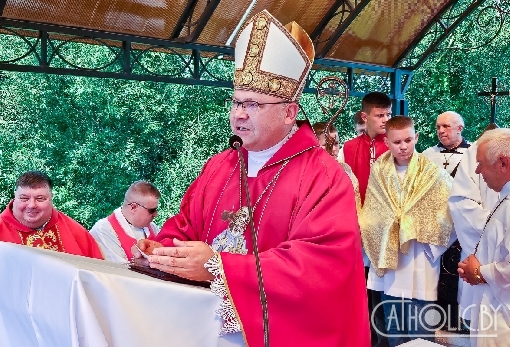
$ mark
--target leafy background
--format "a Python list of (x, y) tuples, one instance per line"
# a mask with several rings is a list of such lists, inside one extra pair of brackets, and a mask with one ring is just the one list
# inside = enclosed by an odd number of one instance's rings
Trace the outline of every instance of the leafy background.
[[(157, 223), (161, 225), (164, 220), (178, 211), (180, 200), (187, 186), (197, 176), (208, 157), (226, 148), (230, 132), (227, 113), (223, 107), (223, 100), (233, 92), (227, 89), (146, 82), (11, 72), (0, 72), (0, 208), (4, 208), (13, 196), (13, 188), (16, 178), (25, 171), (37, 169), (46, 171), (55, 182), (54, 205), (89, 228), (121, 204), (125, 190), (134, 180), (145, 179), (157, 184), (162, 193), (161, 208)], [(490, 110), (488, 98), (477, 97), (477, 92), (488, 89), (493, 76), (498, 77), (502, 88), (510, 87), (509, 52), (508, 43), (510, 32), (506, 26), (496, 39), (476, 50), (451, 49), (467, 37), (474, 42), (484, 42), (482, 29), (468, 25), (458, 29), (451, 38), (416, 71), (406, 95), (409, 105), (409, 115), (415, 119), (417, 129), (421, 135), (418, 147), (420, 151), (436, 143), (435, 120), (438, 114), (452, 109), (463, 115), (466, 123), (465, 138), (474, 141), (488, 123)], [(336, 122), (342, 141), (354, 136), (351, 117), (360, 107), (360, 98), (350, 98), (342, 117)], [(302, 97), (302, 104), (312, 122), (326, 119), (319, 111), (312, 95)], [(508, 98), (499, 99), (497, 124), (508, 127), (510, 114)], [(0, 53), (13, 48), (9, 45), (0, 45)], [(375, 90), (379, 88), (378, 81), (369, 81)]]

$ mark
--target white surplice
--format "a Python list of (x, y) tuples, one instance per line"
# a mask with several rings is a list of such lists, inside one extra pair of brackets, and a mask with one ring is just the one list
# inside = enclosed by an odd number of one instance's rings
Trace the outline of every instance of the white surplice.
[[(499, 194), (488, 187), (481, 175), (475, 173), (477, 165), (476, 157), (477, 147), (476, 142), (466, 151), (461, 161), (456, 173), (448, 203), (458, 239), (462, 248), (461, 256), (461, 260), (465, 259), (468, 255), (473, 253), (476, 244), (479, 240), (488, 215), (499, 199)], [(470, 307), (473, 302), (473, 295), (474, 287), (465, 282), (460, 279), (458, 295), (459, 311), (463, 319), (470, 319)]]
[[(429, 301), (433, 301), (437, 300), (437, 290), (440, 271), (440, 257), (456, 239), (455, 229), (453, 229), (450, 235), (450, 239), (447, 247), (420, 243), (415, 240), (409, 241), (409, 251), (407, 255), (400, 252), (398, 254), (398, 264), (396, 270), (386, 269), (385, 273), (382, 277), (378, 277), (373, 266), (370, 266), (367, 282), (367, 288), (378, 291), (390, 296)], [(407, 167), (395, 165), (397, 173), (402, 180), (404, 179)]]
[(443, 169), (444, 169), (450, 174), (458, 165), (462, 158), (464, 153), (466, 152), (470, 145), (471, 144), (464, 139), (458, 147), (447, 152), (443, 153), (442, 152), (447, 150), (440, 143), (436, 146), (430, 147), (423, 151), (422, 154), (424, 155)]
[[(380, 278), (376, 275), (375, 270), (371, 264), (367, 282), (367, 288), (370, 289), (383, 292), (390, 296), (429, 301), (433, 301), (437, 300), (437, 290), (440, 266), (440, 258), (448, 247), (437, 246), (420, 243), (415, 240), (411, 240), (408, 255), (399, 252), (398, 257), (398, 265), (396, 270), (387, 269), (384, 275)], [(449, 245), (456, 239), (455, 233), (453, 230)]]
[(478, 337), (473, 336), (475, 332), (472, 332), (472, 346), (483, 347), (510, 347), (510, 224), (510, 182), (507, 182), (500, 193), (500, 200), (497, 204), (483, 232), (478, 245), (476, 256), (480, 263), (480, 271), (487, 283), (474, 286), (473, 301), (474, 305), (471, 317), (472, 327), (477, 329)]

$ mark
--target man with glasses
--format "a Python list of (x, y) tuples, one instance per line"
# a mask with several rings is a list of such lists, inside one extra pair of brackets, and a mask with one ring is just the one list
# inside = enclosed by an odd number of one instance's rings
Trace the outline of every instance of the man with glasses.
[(156, 186), (146, 181), (135, 181), (128, 189), (125, 194), (123, 205), (115, 210), (111, 215), (96, 222), (90, 231), (90, 233), (96, 240), (106, 260), (121, 263), (126, 263), (132, 258), (131, 247), (139, 240), (150, 236), (154, 237), (158, 233), (159, 229), (153, 220), (157, 215), (157, 210), (160, 196), (160, 193)]
[(53, 182), (45, 173), (38, 171), (29, 171), (20, 176), (16, 182), (14, 194), (14, 198), (0, 215), (0, 241), (9, 242), (39, 248), (94, 258), (103, 259), (97, 244), (84, 227), (74, 220), (54, 208), (52, 201), (53, 195), (52, 190)]
[[(266, 11), (262, 11), (246, 22), (238, 35), (235, 54), (234, 94), (227, 104), (230, 108), (230, 123), (233, 133), (241, 138), (243, 143), (240, 151), (229, 149), (211, 158), (184, 195), (180, 212), (168, 220), (155, 238), (138, 242), (138, 246), (150, 256), (147, 262), (135, 249), (135, 258), (151, 267), (192, 280), (211, 281), (211, 290), (223, 300), (218, 312), (223, 322), (221, 334), (242, 344), (262, 346), (264, 338), (261, 292), (266, 294), (270, 344), (276, 346), (347, 346), (368, 347), (369, 333), (359, 227), (357, 220), (354, 192), (350, 180), (333, 157), (321, 148), (308, 122), (296, 121), (299, 100), (314, 58), (313, 44), (303, 29), (293, 22), (285, 27)], [(245, 158), (254, 228), (257, 238), (263, 286), (259, 288), (246, 194), (241, 168), (241, 158)]]

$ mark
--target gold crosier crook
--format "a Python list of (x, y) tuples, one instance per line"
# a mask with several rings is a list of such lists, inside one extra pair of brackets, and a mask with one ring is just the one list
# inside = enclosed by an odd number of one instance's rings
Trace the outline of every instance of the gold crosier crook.
[[(329, 116), (330, 118), (326, 125), (324, 132), (326, 143), (326, 152), (331, 153), (335, 142), (335, 138), (331, 137), (329, 129), (334, 122), (343, 110), (348, 100), (348, 89), (344, 80), (334, 76), (331, 76), (321, 79), (317, 86), (315, 95), (316, 99), (324, 114)], [(315, 134), (318, 139), (320, 134)], [(336, 113), (332, 113), (336, 108)]]

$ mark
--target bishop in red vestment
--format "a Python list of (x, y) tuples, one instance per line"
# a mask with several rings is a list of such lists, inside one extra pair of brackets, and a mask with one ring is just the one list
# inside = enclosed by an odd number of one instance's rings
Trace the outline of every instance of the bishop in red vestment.
[[(369, 336), (364, 275), (359, 232), (352, 184), (337, 162), (321, 149), (308, 123), (305, 123), (260, 170), (257, 176), (249, 179), (251, 203), (254, 208), (255, 229), (257, 233), (264, 284), (268, 302), (271, 345), (279, 346), (368, 346)], [(221, 217), (223, 211), (237, 211), (246, 198), (244, 194), (240, 197), (241, 183), (237, 152), (228, 150), (211, 159), (184, 196), (180, 213), (166, 222), (155, 240), (172, 247), (174, 237), (180, 240), (199, 240), (211, 245), (229, 226)], [(249, 229), (244, 230), (247, 255), (220, 252), (226, 286), (249, 346), (262, 346), (262, 319), (252, 241)], [(247, 158), (247, 151), (243, 150), (243, 155)]]
[(16, 184), (15, 197), (0, 215), (0, 240), (19, 244), (94, 258), (104, 259), (96, 242), (83, 226), (53, 207), (51, 190), (52, 184), (48, 176), (42, 172), (30, 171), (19, 177)]
[[(313, 58), (313, 45), (304, 31), (293, 22), (285, 27), (264, 10), (248, 21), (239, 35), (236, 48), (235, 92), (229, 102), (231, 128), (244, 142), (241, 152), (229, 149), (211, 158), (183, 197), (180, 212), (165, 223), (154, 241), (141, 240), (138, 247), (149, 252), (149, 266), (194, 280), (212, 280), (211, 290), (224, 300), (219, 310), (224, 321), (223, 333), (241, 332), (247, 346), (259, 347), (264, 345), (264, 326), (252, 237), (241, 170), (247, 170), (250, 199), (263, 279), (263, 290), (267, 297), (270, 346), (345, 346), (368, 347), (370, 343), (366, 294), (359, 228), (353, 187), (347, 174), (329, 154), (321, 148), (308, 122), (296, 122), (297, 103)], [(247, 165), (241, 169), (241, 155)], [(274, 74), (278, 71), (292, 76)], [(300, 47), (307, 47), (310, 51), (306, 52)]]

